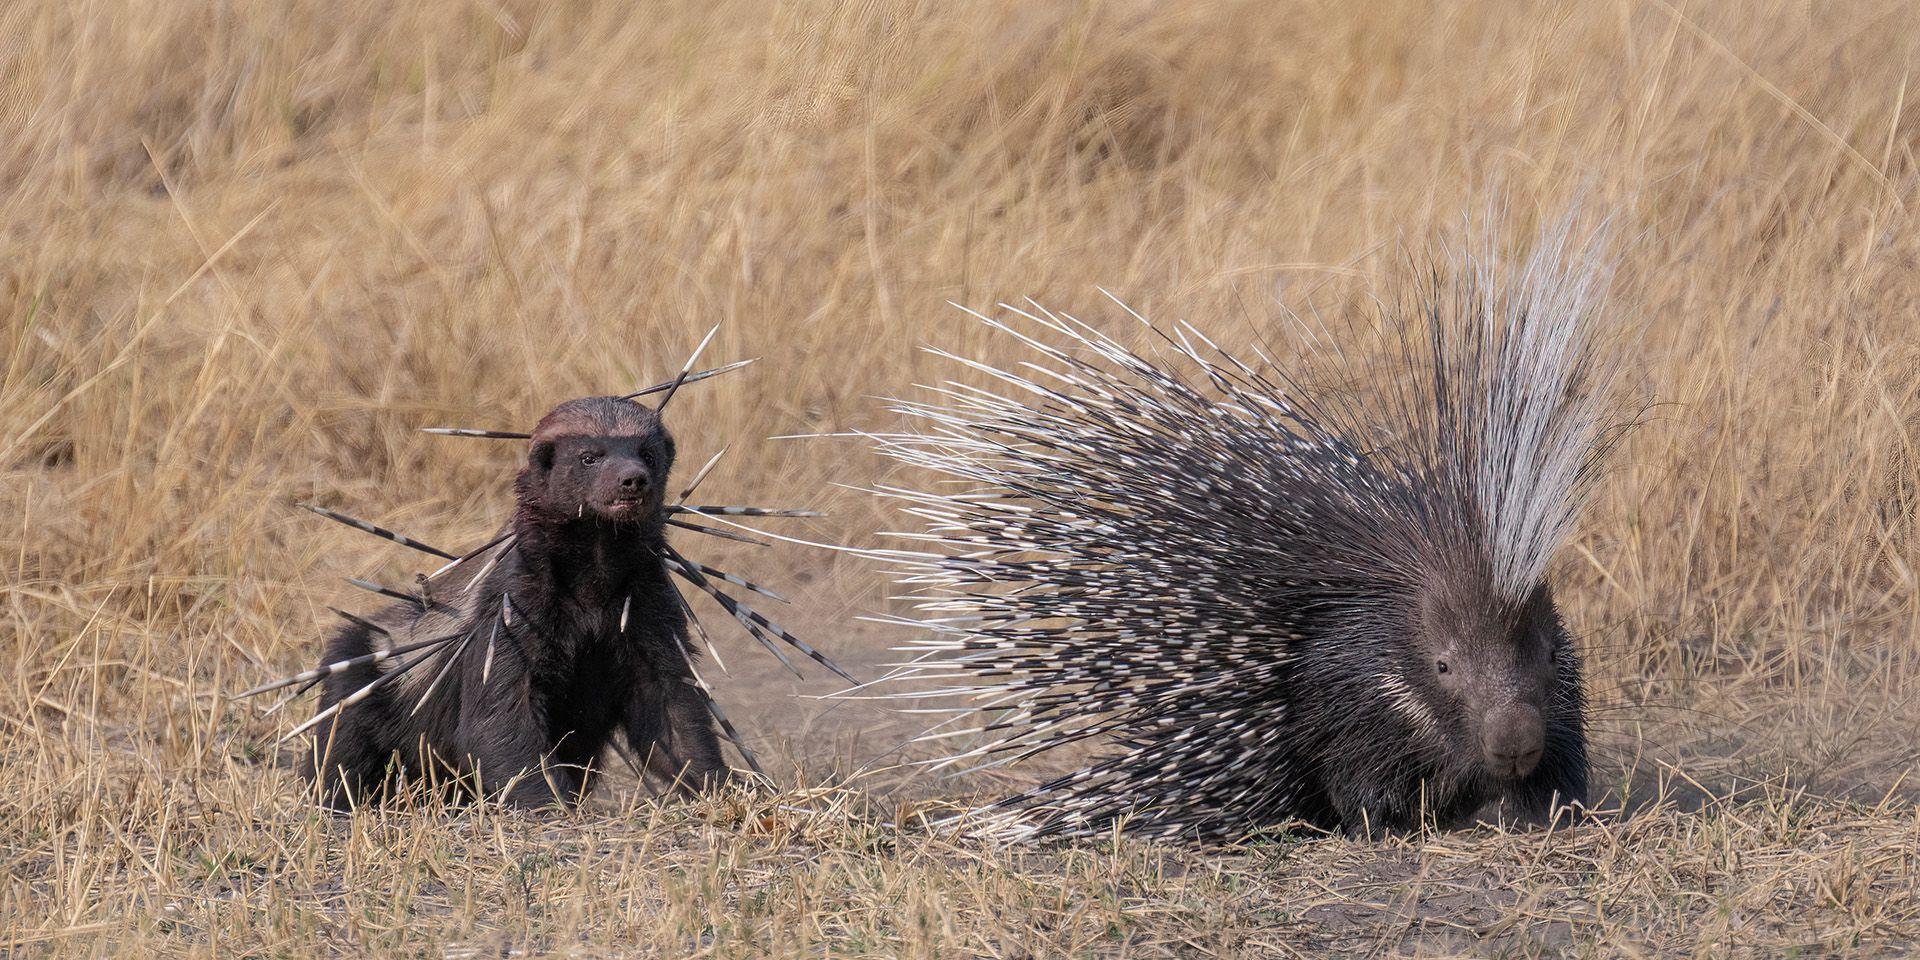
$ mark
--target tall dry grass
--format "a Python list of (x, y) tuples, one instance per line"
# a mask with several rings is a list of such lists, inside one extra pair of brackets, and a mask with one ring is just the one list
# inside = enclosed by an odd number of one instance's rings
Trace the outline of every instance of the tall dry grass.
[[(1920, 495), (1920, 233), (1912, 2), (1329, 3), (618, 3), (23, 0), (0, 9), (0, 658), (0, 951), (20, 955), (804, 953), (904, 956), (1374, 951), (1717, 955), (1872, 952), (1920, 937), (1915, 868), (1920, 659), (1913, 528)], [(1636, 326), (1630, 382), (1659, 405), (1626, 446), (1559, 573), (1560, 593), (1594, 660), (1602, 779), (1621, 817), (1571, 836), (1482, 831), (1369, 845), (1330, 840), (1220, 852), (1133, 846), (996, 853), (917, 832), (897, 797), (959, 796), (1000, 783), (928, 783), (896, 770), (838, 791), (661, 808), (626, 790), (578, 817), (533, 822), (490, 811), (399, 810), (339, 823), (307, 811), (271, 743), (286, 724), (219, 695), (311, 658), (328, 603), (354, 602), (339, 574), (406, 575), (408, 559), (289, 511), (312, 496), (446, 543), (470, 542), (500, 518), (512, 450), (418, 435), (428, 424), (522, 425), (557, 399), (657, 380), (717, 321), (716, 359), (765, 355), (759, 366), (675, 401), (686, 462), (735, 446), (708, 487), (718, 499), (824, 503), (814, 535), (863, 542), (894, 520), (833, 484), (874, 482), (884, 468), (856, 446), (757, 439), (880, 423), (872, 396), (949, 375), (918, 344), (1000, 355), (948, 306), (1029, 296), (1097, 318), (1103, 285), (1149, 315), (1188, 318), (1228, 344), (1247, 344), (1291, 308), (1345, 316), (1392, 282), (1399, 253), (1496, 196), (1516, 236), (1572, 200), (1615, 215), (1623, 240), (1615, 300)], [(873, 759), (904, 730), (878, 711), (824, 710), (739, 647), (730, 710), (798, 784)], [(871, 665), (887, 638), (851, 620), (886, 603), (875, 575), (824, 553), (720, 551), (802, 594), (794, 617), (826, 648)]]

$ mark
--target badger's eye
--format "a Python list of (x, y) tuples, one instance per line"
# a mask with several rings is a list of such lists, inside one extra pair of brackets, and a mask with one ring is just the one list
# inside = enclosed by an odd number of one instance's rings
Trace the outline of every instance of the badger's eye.
[(585, 466), (592, 466), (599, 462), (600, 458), (596, 455), (591, 453), (583, 453), (580, 458), (581, 463)]
[(1449, 664), (1444, 660), (1437, 660), (1435, 666), (1436, 672), (1440, 674), (1445, 674), (1449, 672)]

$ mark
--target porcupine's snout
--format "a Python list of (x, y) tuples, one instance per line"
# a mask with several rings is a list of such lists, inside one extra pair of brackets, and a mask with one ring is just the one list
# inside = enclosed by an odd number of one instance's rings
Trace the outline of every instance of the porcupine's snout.
[(1544, 722), (1540, 710), (1524, 703), (1509, 703), (1490, 710), (1483, 720), (1481, 739), (1483, 762), (1488, 773), (1501, 780), (1519, 779), (1531, 773), (1541, 758), (1544, 744)]

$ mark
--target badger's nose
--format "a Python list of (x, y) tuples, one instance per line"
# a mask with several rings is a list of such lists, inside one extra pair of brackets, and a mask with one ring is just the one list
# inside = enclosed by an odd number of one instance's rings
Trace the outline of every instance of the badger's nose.
[(1489, 772), (1502, 779), (1518, 779), (1532, 772), (1542, 756), (1544, 733), (1543, 719), (1538, 709), (1524, 704), (1508, 704), (1491, 710), (1485, 718), (1482, 736), (1483, 760)]
[(619, 488), (624, 492), (639, 492), (646, 489), (649, 479), (647, 472), (644, 468), (635, 466), (624, 469), (618, 477)]

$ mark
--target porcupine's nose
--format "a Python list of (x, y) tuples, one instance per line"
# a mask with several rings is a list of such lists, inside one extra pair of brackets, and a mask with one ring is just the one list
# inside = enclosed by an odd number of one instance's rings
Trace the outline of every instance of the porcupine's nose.
[(1493, 709), (1486, 715), (1482, 736), (1483, 760), (1490, 773), (1503, 779), (1518, 779), (1532, 772), (1542, 756), (1544, 732), (1543, 719), (1538, 709), (1525, 704), (1511, 703)]

